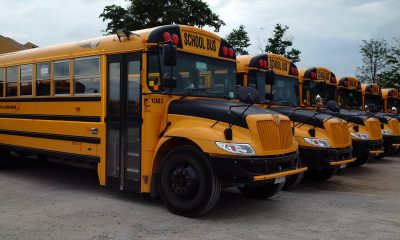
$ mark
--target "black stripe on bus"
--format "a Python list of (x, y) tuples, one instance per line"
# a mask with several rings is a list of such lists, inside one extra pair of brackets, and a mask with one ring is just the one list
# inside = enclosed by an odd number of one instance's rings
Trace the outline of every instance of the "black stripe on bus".
[(67, 115), (55, 115), (35, 114), (16, 114), (0, 113), (0, 118), (6, 118), (27, 119), (31, 119), (46, 120), (50, 120), (71, 121), (92, 122), (100, 122), (102, 117), (98, 116), (87, 116)]
[(10, 150), (14, 151), (27, 152), (34, 154), (62, 157), (62, 158), (77, 159), (84, 161), (88, 163), (92, 163), (96, 164), (100, 162), (100, 157), (96, 156), (86, 155), (71, 153), (57, 151), (41, 149), (26, 147), (19, 146), (6, 144), (1, 144), (0, 142), (0, 149)]
[(101, 101), (101, 97), (100, 96), (86, 97), (72, 97), (68, 96), (70, 97), (32, 97), (26, 98), (28, 97), (22, 98), (0, 98), (0, 102), (86, 102), (97, 101)]
[(19, 136), (48, 139), (59, 140), (67, 141), (82, 142), (87, 143), (100, 144), (100, 138), (92, 137), (76, 136), (70, 135), (52, 134), (48, 133), (30, 132), (22, 131), (8, 130), (0, 129), (0, 134), (10, 135)]

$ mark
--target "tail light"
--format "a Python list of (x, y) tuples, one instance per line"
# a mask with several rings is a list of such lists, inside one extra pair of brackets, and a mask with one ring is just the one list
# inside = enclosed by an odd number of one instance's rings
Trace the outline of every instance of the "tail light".
[(233, 58), (235, 56), (234, 49), (233, 48), (229, 48), (228, 54), (230, 58)]
[(163, 41), (166, 42), (170, 41), (171, 39), (171, 34), (168, 32), (164, 32), (163, 35)]
[(317, 79), (317, 74), (315, 72), (311, 72), (310, 77), (312, 79)]
[(228, 54), (228, 48), (227, 47), (223, 47), (222, 50), (222, 54), (225, 58)]
[[(330, 83), (332, 83), (336, 84), (337, 80), (336, 82), (336, 77), (335, 76), (331, 76), (330, 81)], [(346, 85), (346, 80), (345, 83)], [(348, 85), (348, 82), (347, 83)]]
[(172, 34), (171, 38), (172, 40), (172, 42), (174, 45), (178, 45), (179, 43), (179, 38), (177, 34)]

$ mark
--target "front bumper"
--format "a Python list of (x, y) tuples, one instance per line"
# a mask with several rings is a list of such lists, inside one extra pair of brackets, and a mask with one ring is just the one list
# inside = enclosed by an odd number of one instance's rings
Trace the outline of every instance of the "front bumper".
[(383, 138), (383, 143), (385, 150), (388, 147), (395, 149), (398, 149), (396, 148), (400, 147), (400, 136), (386, 135), (384, 135)]
[(336, 167), (345, 164), (355, 161), (352, 156), (352, 147), (338, 149), (330, 148), (306, 148), (300, 147), (299, 150), (300, 154), (300, 158), (305, 166), (311, 169), (316, 169), (320, 170), (320, 169)]
[(219, 180), (225, 185), (234, 185), (250, 183), (256, 181), (265, 181), (306, 171), (308, 168), (298, 168), (297, 153), (293, 153), (281, 156), (263, 157), (248, 157), (232, 158), (217, 156), (210, 156), (210, 163)]
[(361, 158), (370, 156), (374, 156), (381, 153), (384, 153), (383, 148), (383, 141), (381, 140), (352, 140), (353, 148), (353, 155), (358, 158)]

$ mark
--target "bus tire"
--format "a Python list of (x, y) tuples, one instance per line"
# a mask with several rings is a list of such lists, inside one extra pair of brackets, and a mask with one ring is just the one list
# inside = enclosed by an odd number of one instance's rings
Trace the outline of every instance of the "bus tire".
[(238, 187), (238, 188), (242, 193), (244, 195), (247, 197), (257, 199), (266, 199), (271, 197), (275, 195), (280, 191), (281, 191), (285, 184), (285, 182), (283, 182), (278, 184), (270, 183), (266, 183), (259, 185), (245, 185), (242, 187)]
[(287, 191), (292, 189), (299, 185), (302, 180), (304, 177), (304, 172), (296, 174), (287, 176), (286, 175), (286, 180), (284, 186), (283, 185), (283, 190)]
[(337, 167), (333, 168), (317, 169), (311, 169), (307, 171), (306, 175), (311, 179), (320, 181), (324, 181), (330, 178), (336, 174), (338, 172), (339, 168)]
[(364, 156), (360, 157), (357, 157), (355, 161), (350, 163), (349, 166), (356, 167), (358, 167), (364, 164), (369, 161), (369, 156)]
[(11, 153), (8, 151), (4, 150), (0, 150), (0, 169), (3, 169), (9, 167), (11, 163)]
[(204, 214), (213, 208), (218, 201), (222, 188), (221, 184), (215, 175), (208, 161), (208, 158), (199, 150), (191, 146), (183, 146), (175, 149), (168, 154), (162, 162), (158, 182), (158, 189), (160, 197), (170, 211), (176, 214), (188, 217), (196, 217)]

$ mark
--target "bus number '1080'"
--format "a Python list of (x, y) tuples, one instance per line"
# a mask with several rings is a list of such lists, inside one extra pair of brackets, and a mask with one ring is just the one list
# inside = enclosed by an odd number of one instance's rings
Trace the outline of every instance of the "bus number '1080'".
[(207, 38), (205, 42), (204, 37), (193, 34), (188, 33), (184, 33), (184, 45), (197, 48), (206, 49), (206, 50), (215, 52), (217, 50), (216, 47), (216, 40), (215, 40)]

